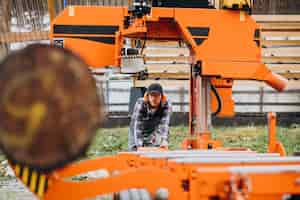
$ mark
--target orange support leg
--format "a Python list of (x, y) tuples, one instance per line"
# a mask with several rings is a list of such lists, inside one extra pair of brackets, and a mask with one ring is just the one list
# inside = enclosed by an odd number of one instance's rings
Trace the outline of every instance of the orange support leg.
[(286, 156), (286, 152), (284, 148), (284, 147), (281, 142), (277, 141), (276, 132), (276, 113), (272, 112), (271, 112), (269, 113), (268, 114), (268, 138), (269, 136), (268, 151), (270, 153), (278, 153), (282, 156)]

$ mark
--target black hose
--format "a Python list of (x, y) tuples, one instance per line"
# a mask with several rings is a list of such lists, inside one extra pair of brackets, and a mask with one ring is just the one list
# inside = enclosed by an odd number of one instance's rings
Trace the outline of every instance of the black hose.
[(213, 84), (211, 84), (211, 89), (216, 97), (217, 99), (218, 105), (217, 110), (213, 113), (211, 114), (214, 116), (218, 115), (221, 111), (222, 109), (222, 100), (217, 90)]
[[(141, 55), (143, 55), (144, 50), (146, 46), (147, 34), (147, 33), (146, 31), (144, 38), (143, 46), (142, 47), (141, 51)], [(144, 64), (146, 64), (146, 61), (144, 56)]]

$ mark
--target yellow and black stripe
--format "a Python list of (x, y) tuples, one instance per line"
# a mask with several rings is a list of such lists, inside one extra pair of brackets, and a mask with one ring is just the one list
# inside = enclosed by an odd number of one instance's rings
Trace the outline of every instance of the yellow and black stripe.
[[(53, 32), (55, 36), (55, 38), (72, 38), (88, 40), (96, 42), (99, 42), (109, 44), (114, 44), (115, 42), (115, 33), (119, 30), (119, 26), (113, 25), (100, 25), (102, 26), (96, 25), (71, 25), (59, 24), (55, 24), (53, 27)], [(92, 35), (98, 35), (96, 36), (90, 36)]]
[(44, 195), (47, 189), (48, 184), (48, 180), (47, 175), (40, 173), (35, 170), (28, 167), (16, 164), (15, 165), (11, 165), (15, 173), (16, 177), (18, 177), (23, 183), (26, 186), (30, 189), (30, 191), (37, 195), (41, 199)]

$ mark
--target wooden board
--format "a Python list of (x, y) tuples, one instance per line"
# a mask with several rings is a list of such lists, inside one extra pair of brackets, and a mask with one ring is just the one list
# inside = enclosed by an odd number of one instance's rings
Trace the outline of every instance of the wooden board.
[(298, 56), (289, 57), (287, 56), (277, 56), (263, 57), (263, 62), (268, 63), (274, 63), (272, 64), (281, 63), (300, 63), (300, 55)]
[[(189, 55), (189, 49), (185, 48), (147, 48), (144, 50), (144, 54), (148, 57), (178, 57), (183, 56), (188, 57)], [(262, 51), (262, 55), (269, 56), (267, 55), (280, 56), (299, 56), (300, 54), (300, 46), (288, 47), (282, 47), (278, 46), (280, 47), (267, 48), (263, 48)]]
[(145, 66), (148, 72), (149, 73), (165, 73), (163, 72), (170, 73), (189, 73), (190, 71), (190, 65), (188, 64), (149, 64)]
[(276, 14), (278, 15), (271, 14), (273, 15), (252, 15), (252, 18), (258, 22), (258, 23), (271, 22), (300, 22), (300, 14), (292, 15), (284, 15)]
[[(183, 47), (185, 46), (183, 42), (173, 41), (156, 40), (155, 40), (147, 40), (146, 42), (146, 46), (149, 47), (149, 46), (160, 47), (178, 47), (182, 46)], [(142, 42), (143, 44), (143, 41)]]
[(149, 79), (177, 79), (175, 80), (189, 79), (190, 77), (191, 76), (187, 73), (169, 73), (163, 72), (165, 73), (150, 73), (148, 76)]
[(159, 83), (161, 84), (163, 88), (179, 88), (183, 87), (185, 88), (189, 88), (189, 80), (153, 80), (149, 79), (147, 80), (134, 80), (134, 84), (132, 84), (136, 87), (148, 87), (150, 84), (155, 83)]
[[(178, 63), (181, 64), (185, 64), (189, 63), (191, 59), (190, 57), (182, 56), (149, 56), (145, 58), (146, 63), (151, 64), (149, 63), (155, 64), (161, 62), (161, 63), (174, 64)], [(264, 56), (263, 58), (263, 62), (268, 63), (278, 64), (283, 63), (300, 63), (300, 55), (298, 56)]]
[(300, 40), (289, 40), (283, 39), (285, 40), (262, 40), (262, 47), (266, 47), (279, 46), (294, 46), (299, 47), (300, 45)]
[(287, 72), (300, 72), (300, 63), (298, 64), (267, 64), (268, 68), (274, 72), (278, 73)]
[(147, 56), (145, 59), (146, 62), (151, 62), (153, 63), (157, 62), (161, 62), (178, 63), (189, 63), (191, 58), (188, 56)]
[(265, 56), (282, 56), (295, 57), (300, 56), (300, 47), (276, 47), (274, 48), (266, 48), (262, 49), (262, 55)]
[[(145, 66), (149, 74), (149, 78), (151, 79), (160, 78), (169, 78), (173, 79), (175, 78), (182, 79), (189, 78), (190, 69), (190, 65), (186, 64), (150, 64)], [(283, 76), (288, 79), (300, 79), (300, 63), (298, 64), (267, 64), (270, 70)]]
[(300, 22), (262, 22), (264, 23), (259, 23), (260, 27), (261, 26), (262, 31), (282, 31), (287, 30), (300, 31)]
[(146, 48), (143, 53), (146, 55), (157, 56), (161, 55), (168, 56), (189, 56), (190, 54), (190, 52), (188, 48), (178, 47), (173, 47), (175, 48), (169, 47), (161, 47), (163, 48), (155, 47)]
[(274, 36), (287, 37), (300, 37), (300, 31), (278, 31), (280, 32), (276, 31), (266, 31), (261, 33), (262, 37)]
[(293, 79), (297, 80), (300, 79), (300, 73), (298, 72), (294, 73), (296, 72), (286, 72), (282, 73), (277, 73), (284, 77), (288, 79)]

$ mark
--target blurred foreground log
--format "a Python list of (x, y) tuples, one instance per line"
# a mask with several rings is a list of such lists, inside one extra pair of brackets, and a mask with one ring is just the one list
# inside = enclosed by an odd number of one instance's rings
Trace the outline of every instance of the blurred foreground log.
[(95, 132), (103, 118), (101, 99), (97, 93), (96, 85), (88, 70), (88, 66), (83, 61), (66, 50), (45, 45), (36, 44), (26, 47), (25, 49), (12, 53), (0, 63), (0, 145), (3, 152), (7, 155), (8, 159), (19, 164), (23, 164), (41, 171), (51, 170), (61, 166), (75, 159), (85, 152)]

